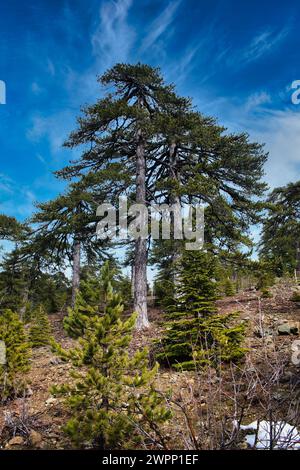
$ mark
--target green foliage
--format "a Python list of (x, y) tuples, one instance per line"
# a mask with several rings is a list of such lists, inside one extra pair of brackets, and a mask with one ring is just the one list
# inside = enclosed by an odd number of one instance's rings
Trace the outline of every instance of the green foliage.
[(99, 305), (102, 293), (102, 290), (100, 281), (99, 277), (95, 276), (89, 276), (84, 279), (80, 279), (80, 292), (82, 300), (91, 306), (95, 306)]
[(294, 291), (290, 299), (290, 301), (296, 302), (300, 302), (300, 292), (298, 291)]
[(98, 274), (95, 269), (93, 273), (88, 269), (83, 269), (81, 274), (80, 291), (83, 300), (90, 306), (94, 306), (105, 305), (107, 289), (111, 286), (111, 287), (122, 296), (122, 299), (125, 299), (124, 304), (129, 304), (131, 296), (131, 284), (129, 279), (122, 275), (121, 269), (117, 262), (112, 259), (108, 259), (103, 264)]
[(120, 295), (124, 302), (124, 304), (127, 308), (132, 302), (131, 291), (131, 282), (130, 278), (126, 276), (123, 276), (116, 282), (115, 289)]
[(130, 355), (128, 349), (136, 319), (135, 314), (122, 321), (121, 316), (123, 307), (119, 296), (110, 292), (107, 297), (107, 305), (101, 314), (91, 316), (87, 315), (84, 320), (84, 334), (79, 340), (79, 345), (73, 349), (66, 351), (57, 343), (54, 347), (62, 359), (71, 362), (73, 366), (72, 372), (73, 384), (53, 389), (53, 394), (61, 394), (66, 396), (66, 402), (72, 411), (72, 419), (67, 423), (65, 430), (74, 442), (78, 445), (89, 444), (102, 449), (122, 448), (135, 445), (139, 442), (141, 430), (158, 439), (157, 432), (158, 426), (170, 417), (170, 412), (165, 407), (162, 399), (154, 390), (153, 383), (157, 370), (157, 364), (149, 371), (148, 364), (148, 353), (146, 349)]
[(269, 289), (268, 288), (264, 288), (262, 289), (261, 290), (261, 298), (272, 298), (273, 296)]
[(5, 400), (19, 394), (24, 389), (24, 376), (23, 374), (29, 370), (29, 363), (30, 349), (26, 337), (22, 322), (19, 320), (18, 315), (7, 309), (0, 313), (0, 340), (4, 342), (6, 350), (6, 364), (0, 364), (0, 399)]
[(69, 282), (65, 275), (61, 272), (58, 272), (53, 274), (44, 273), (40, 273), (35, 280), (29, 293), (29, 297), (34, 308), (42, 304), (48, 313), (56, 313), (62, 310), (68, 301), (70, 294), (70, 287)]
[(0, 240), (3, 239), (18, 242), (22, 240), (27, 236), (30, 231), (29, 227), (25, 224), (22, 224), (15, 219), (14, 217), (10, 217), (0, 213)]
[(160, 273), (158, 277), (155, 279), (154, 284), (154, 288), (155, 304), (160, 307), (167, 308), (173, 303), (174, 299), (174, 282), (172, 278), (170, 279), (164, 279), (162, 275), (162, 273)]
[(265, 271), (261, 270), (263, 271), (258, 271), (256, 274), (257, 283), (256, 286), (257, 289), (265, 289), (272, 286), (273, 285), (275, 281), (274, 276), (271, 272)]
[(20, 312), (22, 309), (27, 312), (23, 318), (27, 322), (29, 321), (28, 312), (28, 308), (34, 309), (38, 305), (43, 304), (46, 310), (50, 313), (60, 311), (65, 304), (69, 294), (69, 284), (67, 279), (63, 273), (59, 272), (52, 274), (42, 272), (37, 262), (28, 260), (24, 261), (20, 250), (14, 250), (3, 258), (1, 265), (0, 280), (0, 302), (2, 308), (8, 308)]
[(96, 211), (97, 205), (93, 197), (86, 189), (86, 185), (73, 183), (69, 185), (68, 190), (65, 194), (59, 195), (53, 200), (37, 204), (37, 210), (31, 218), (31, 222), (38, 225), (27, 247), (28, 252), (34, 253), (45, 258), (49, 265), (64, 266), (67, 257), (70, 261), (73, 256), (74, 239), (79, 242), (81, 248), (90, 261), (102, 254), (103, 243), (95, 237), (95, 225), (97, 221)]
[(263, 223), (262, 238), (260, 245), (260, 255), (262, 259), (269, 262), (277, 276), (281, 276), (287, 273), (292, 274), (295, 269), (300, 271), (300, 247), (299, 243), (300, 229), (300, 180), (282, 187), (276, 188), (272, 191), (268, 198), (268, 214)]
[[(83, 152), (81, 158), (56, 173), (66, 180), (73, 178), (81, 178), (80, 183), (89, 188), (97, 197), (105, 192), (111, 203), (115, 203), (117, 198), (121, 195), (133, 194), (136, 189), (136, 169), (134, 158), (137, 143), (136, 136), (137, 129), (141, 130), (143, 143), (147, 149), (146, 168), (147, 202), (154, 200), (164, 203), (177, 196), (185, 200), (191, 199), (196, 203), (205, 203), (208, 207), (207, 214), (208, 222), (205, 226), (207, 238), (211, 243), (232, 246), (233, 242), (248, 244), (247, 231), (250, 223), (255, 223), (262, 208), (261, 203), (256, 200), (265, 192), (266, 184), (261, 181), (264, 166), (267, 156), (262, 145), (250, 142), (247, 133), (234, 135), (229, 133), (212, 118), (204, 116), (193, 107), (191, 100), (178, 96), (172, 85), (166, 85), (159, 69), (140, 63), (134, 65), (128, 64), (117, 64), (99, 78), (99, 82), (109, 87), (109, 91), (102, 99), (91, 105), (84, 108), (82, 116), (78, 120), (78, 127), (71, 135), (65, 146), (72, 148), (89, 145), (92, 150)], [(170, 151), (171, 142), (175, 147), (174, 153)]]
[(0, 281), (0, 298), (1, 308), (6, 308), (11, 309), (14, 311), (19, 311), (22, 305), (23, 295), (27, 288), (27, 283), (28, 269), (22, 262), (21, 264), (17, 250), (13, 250), (12, 252), (4, 256), (1, 264)]
[(96, 316), (99, 312), (98, 306), (89, 305), (83, 298), (82, 294), (79, 292), (77, 292), (74, 308), (68, 307), (68, 316), (65, 317), (63, 323), (64, 328), (70, 337), (75, 338), (81, 337), (84, 333), (88, 322), (90, 317)]
[(68, 307), (68, 316), (64, 318), (64, 327), (69, 336), (73, 338), (77, 338), (84, 335), (87, 323), (91, 317), (99, 315), (107, 303), (108, 299), (111, 298), (112, 292), (116, 291), (123, 300), (122, 293), (123, 289), (127, 288), (127, 295), (130, 294), (130, 285), (121, 274), (117, 266), (108, 259), (103, 265), (100, 271), (100, 275), (85, 275), (85, 278), (80, 281), (80, 290), (77, 294), (75, 302), (74, 308)]
[(50, 344), (51, 340), (51, 327), (48, 316), (43, 306), (39, 306), (31, 315), (31, 324), (29, 332), (29, 339), (30, 343), (33, 348), (41, 347)]
[(231, 296), (235, 295), (236, 291), (235, 284), (227, 277), (224, 283), (224, 292), (225, 296)]
[(241, 345), (244, 335), (245, 325), (237, 322), (237, 313), (222, 315), (217, 314), (215, 305), (216, 295), (216, 284), (213, 280), (216, 262), (215, 258), (207, 253), (197, 251), (193, 252), (186, 252), (182, 255), (179, 285), (176, 290), (175, 303), (169, 310), (168, 316), (169, 320), (166, 325), (165, 334), (161, 340), (155, 342), (156, 356), (159, 362), (170, 365), (179, 369), (193, 369), (205, 364), (214, 364), (220, 361), (235, 361), (241, 359), (245, 352)]

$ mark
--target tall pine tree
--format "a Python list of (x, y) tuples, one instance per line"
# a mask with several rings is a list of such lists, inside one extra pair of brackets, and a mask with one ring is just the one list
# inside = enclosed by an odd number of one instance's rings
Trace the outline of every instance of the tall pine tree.
[(300, 182), (291, 183), (283, 187), (276, 188), (272, 191), (267, 200), (268, 206), (268, 212), (263, 224), (262, 237), (260, 244), (260, 255), (262, 259), (272, 265), (277, 275), (280, 276), (286, 272), (292, 273), (294, 271), (300, 276)]

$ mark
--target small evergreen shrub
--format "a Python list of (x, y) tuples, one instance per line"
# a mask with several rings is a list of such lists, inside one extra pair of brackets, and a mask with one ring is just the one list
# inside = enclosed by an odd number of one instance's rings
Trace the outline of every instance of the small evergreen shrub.
[(229, 296), (234, 296), (236, 292), (235, 284), (228, 278), (227, 278), (224, 283), (224, 292), (225, 296), (231, 297)]
[(65, 330), (69, 336), (76, 339), (84, 335), (86, 325), (89, 319), (90, 318), (98, 314), (99, 312), (98, 306), (94, 306), (90, 305), (85, 301), (81, 292), (77, 292), (74, 308), (68, 307), (68, 316), (64, 317), (63, 325)]
[(74, 383), (57, 388), (53, 388), (52, 392), (66, 397), (66, 402), (72, 411), (72, 419), (67, 423), (65, 430), (76, 445), (81, 446), (86, 444), (103, 449), (122, 448), (137, 445), (142, 434), (161, 440), (161, 435), (158, 431), (160, 423), (164, 423), (170, 416), (170, 411), (164, 406), (164, 401), (154, 388), (153, 382), (157, 372), (157, 364), (149, 371), (148, 364), (148, 350), (142, 350), (130, 356), (128, 350), (136, 320), (135, 314), (126, 320), (121, 319), (123, 308), (120, 297), (113, 293), (108, 288), (107, 304), (103, 312), (96, 315), (84, 315), (83, 335), (79, 340), (78, 346), (73, 349), (66, 351), (59, 344), (54, 344), (54, 348), (63, 360), (72, 362), (72, 375)]
[(31, 347), (36, 348), (48, 345), (51, 341), (51, 327), (48, 316), (43, 306), (39, 306), (32, 314), (31, 321), (31, 325), (29, 331), (29, 339)]
[(262, 266), (262, 267), (259, 266), (256, 270), (255, 274), (256, 280), (256, 289), (260, 290), (266, 288), (268, 288), (274, 285), (275, 279), (274, 273), (270, 271)]
[(21, 393), (25, 385), (24, 375), (29, 369), (30, 348), (26, 339), (26, 335), (24, 329), (23, 324), (19, 319), (18, 315), (9, 310), (5, 310), (0, 313), (0, 340), (4, 342), (6, 353), (6, 364), (0, 364), (0, 399), (5, 401), (6, 400)]
[(90, 276), (86, 279), (81, 280), (80, 284), (80, 288), (81, 300), (83, 300), (86, 304), (87, 305), (94, 306), (98, 306), (101, 298), (101, 295), (102, 291), (100, 282), (99, 278), (95, 276), (95, 277)]
[(220, 361), (236, 361), (242, 358), (245, 352), (241, 345), (244, 337), (245, 324), (237, 322), (238, 313), (222, 315), (216, 313), (216, 284), (213, 280), (215, 266), (213, 257), (203, 252), (186, 252), (182, 255), (180, 275), (174, 305), (170, 308), (167, 316), (169, 320), (166, 324), (165, 333), (162, 339), (156, 342), (154, 347), (157, 360), (161, 363), (180, 369), (194, 369), (205, 364), (212, 364)]

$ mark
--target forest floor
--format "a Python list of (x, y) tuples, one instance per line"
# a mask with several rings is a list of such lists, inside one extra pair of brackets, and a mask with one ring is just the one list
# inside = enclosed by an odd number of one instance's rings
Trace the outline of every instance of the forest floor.
[[(159, 372), (156, 381), (156, 388), (163, 393), (172, 388), (172, 399), (170, 403), (174, 416), (170, 423), (165, 425), (164, 433), (168, 448), (192, 449), (197, 448), (221, 448), (226, 442), (229, 447), (245, 448), (244, 442), (234, 439), (235, 435), (233, 420), (247, 424), (256, 419), (281, 419), (299, 426), (300, 365), (294, 364), (292, 358), (294, 340), (300, 339), (296, 334), (279, 334), (278, 327), (283, 325), (299, 329), (300, 315), (300, 304), (289, 300), (295, 287), (290, 283), (281, 281), (272, 288), (272, 298), (262, 299), (258, 291), (245, 291), (234, 296), (217, 301), (220, 314), (239, 310), (240, 318), (247, 321), (246, 346), (248, 350), (245, 360), (239, 365), (234, 366), (224, 365), (217, 370), (211, 368), (194, 372), (180, 372), (162, 368)], [(62, 362), (47, 348), (34, 349), (31, 360), (31, 369), (28, 375), (28, 387), (25, 395), (0, 406), (0, 445), (2, 449), (56, 449), (73, 448), (62, 428), (70, 416), (61, 399), (51, 396), (50, 389), (51, 385), (66, 383), (69, 379), (70, 365)], [(151, 326), (149, 330), (135, 334), (131, 346), (132, 350), (151, 345), (152, 341), (160, 337), (162, 331), (160, 309), (150, 308)], [(63, 314), (52, 314), (50, 318), (55, 339), (65, 347), (71, 346), (74, 342), (65, 335), (62, 325)]]

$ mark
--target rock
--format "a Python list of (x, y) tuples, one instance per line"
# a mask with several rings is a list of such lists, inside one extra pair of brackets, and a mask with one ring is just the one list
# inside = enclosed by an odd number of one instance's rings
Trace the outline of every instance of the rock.
[(239, 448), (245, 450), (249, 449), (248, 448), (248, 446), (247, 442), (242, 442), (239, 444)]
[(285, 399), (286, 397), (284, 393), (274, 393), (273, 395), (273, 399), (277, 401), (281, 401)]
[(293, 379), (291, 378), (295, 375), (290, 371), (288, 371), (282, 375), (279, 379), (279, 382), (282, 383), (288, 383)]
[(209, 381), (211, 384), (215, 384), (219, 382), (221, 382), (221, 378), (220, 378), (216, 376), (215, 377), (211, 377), (209, 380)]
[(289, 322), (289, 320), (285, 319), (278, 319), (276, 323), (277, 327), (281, 325), (282, 324), (290, 323)]
[(57, 365), (61, 363), (61, 360), (59, 358), (55, 357), (54, 357), (50, 359), (49, 364), (52, 365)]
[(27, 398), (28, 397), (29, 397), (33, 395), (33, 392), (31, 388), (27, 388), (25, 393)]
[(259, 337), (257, 338), (261, 338), (269, 336), (273, 336), (273, 334), (272, 330), (268, 329), (266, 329), (262, 331), (260, 329), (256, 329), (254, 332), (254, 336)]
[(298, 328), (299, 327), (295, 324), (289, 323), (283, 323), (277, 327), (277, 331), (279, 335), (297, 335), (299, 331)]
[(275, 344), (273, 340), (274, 339), (270, 337), (266, 337), (265, 340), (265, 345), (267, 349), (271, 351), (272, 350), (274, 350), (275, 346)]
[(57, 399), (53, 397), (51, 397), (47, 399), (45, 403), (46, 405), (47, 406), (55, 404), (57, 401)]
[(32, 430), (29, 435), (29, 439), (32, 446), (39, 446), (41, 443), (42, 442), (42, 438), (41, 434), (34, 430)]
[(268, 346), (269, 344), (272, 345), (274, 344), (273, 339), (271, 336), (269, 336), (265, 338), (265, 342)]
[(11, 441), (8, 441), (7, 446), (23, 445), (24, 443), (24, 439), (20, 436), (16, 436), (13, 438), (9, 440)]

